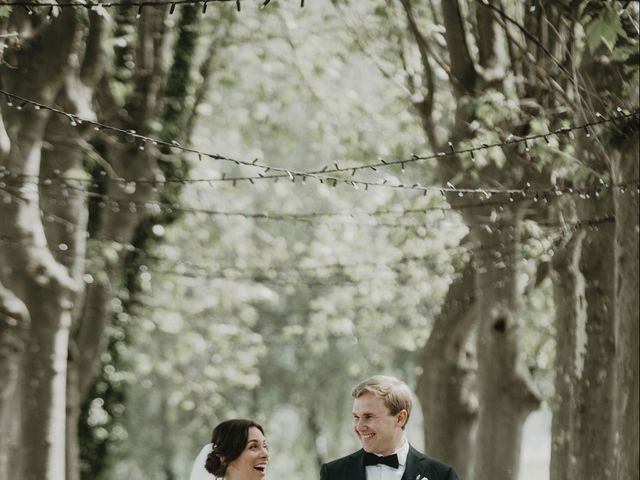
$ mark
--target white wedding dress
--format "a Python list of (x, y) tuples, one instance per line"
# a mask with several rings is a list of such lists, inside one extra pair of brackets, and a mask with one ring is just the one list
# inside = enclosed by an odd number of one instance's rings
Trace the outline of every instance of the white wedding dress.
[(188, 480), (215, 480), (215, 476), (205, 470), (205, 462), (207, 457), (211, 451), (212, 444), (206, 444), (201, 450), (195, 460), (193, 464), (191, 474)]

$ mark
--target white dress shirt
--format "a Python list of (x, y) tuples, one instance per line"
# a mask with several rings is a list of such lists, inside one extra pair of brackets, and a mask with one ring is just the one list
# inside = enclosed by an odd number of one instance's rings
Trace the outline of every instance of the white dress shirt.
[(202, 448), (194, 462), (192, 467), (192, 471), (189, 480), (215, 480), (215, 476), (206, 471), (205, 466), (206, 459), (210, 452), (212, 448), (212, 444), (207, 444)]
[(403, 442), (400, 448), (394, 452), (398, 457), (399, 464), (399, 468), (396, 469), (382, 464), (366, 466), (365, 468), (366, 472), (366, 480), (401, 480), (406, 468), (406, 464), (409, 450), (409, 444), (406, 438), (403, 438)]

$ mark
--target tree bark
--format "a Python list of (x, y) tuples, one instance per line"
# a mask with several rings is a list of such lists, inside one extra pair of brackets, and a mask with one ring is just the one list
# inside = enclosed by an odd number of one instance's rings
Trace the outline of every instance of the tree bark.
[(584, 296), (584, 279), (578, 265), (582, 254), (582, 242), (586, 233), (582, 230), (574, 234), (566, 244), (557, 248), (554, 254), (552, 275), (554, 291), (556, 330), (555, 393), (551, 406), (553, 412), (550, 475), (550, 480), (562, 480), (575, 477), (576, 462), (572, 461), (573, 439), (577, 430), (575, 414), (576, 392), (576, 371), (579, 332), (584, 332), (586, 321), (586, 304)]
[[(3, 222), (2, 229), (14, 242), (2, 246), (3, 264), (1, 273), (4, 285), (27, 306), (31, 320), (21, 375), (20, 394), (20, 448), (11, 477), (26, 480), (62, 479), (65, 474), (65, 393), (67, 344), (76, 285), (64, 265), (57, 261), (48, 247), (41, 216), (36, 178), (40, 174), (42, 146), (49, 113), (26, 107), (20, 113), (5, 108), (3, 116), (6, 121), (10, 150), (1, 160), (10, 173), (6, 182), (11, 201), (0, 206)], [(54, 101), (70, 70), (73, 54), (78, 51), (82, 29), (77, 12), (68, 9), (60, 14), (57, 21), (41, 27), (17, 49), (9, 49), (4, 56), (17, 70), (2, 68), (3, 87), (16, 94), (50, 104)], [(17, 8), (12, 14), (11, 21), (18, 26), (28, 25), (31, 20)]]
[[(466, 454), (473, 459), (472, 478), (510, 480), (518, 476), (522, 427), (529, 413), (539, 405), (539, 395), (530, 375), (522, 360), (518, 342), (518, 307), (517, 256), (519, 244), (517, 229), (520, 213), (481, 208), (474, 211), (462, 211), (465, 222), (469, 227), (474, 244), (491, 249), (494, 256), (474, 255), (476, 296), (478, 300), (478, 329), (477, 338), (479, 411), (476, 442), (473, 449)], [(442, 67), (448, 74), (456, 103), (455, 118), (449, 137), (453, 146), (467, 139), (473, 134), (470, 126), (483, 120), (477, 117), (475, 98), (491, 88), (508, 97), (508, 89), (503, 85), (499, 52), (494, 29), (495, 20), (484, 11), (477, 12), (478, 26), (475, 42), (480, 54), (477, 67), (468, 44), (467, 24), (458, 0), (441, 3), (448, 57)], [(482, 168), (464, 164), (463, 159), (457, 155), (439, 164), (439, 175), (443, 184), (455, 177), (459, 187), (472, 188), (484, 185), (513, 185), (541, 174), (530, 167), (531, 163), (515, 148), (505, 148), (504, 153), (510, 159), (505, 166), (490, 163)], [(409, 29), (419, 46), (425, 39), (416, 32), (417, 27), (411, 20), (410, 3), (406, 0), (402, 2), (409, 21)], [(423, 126), (430, 126), (432, 112), (422, 109), (421, 113)], [(506, 235), (492, 224), (510, 223), (509, 231)], [(462, 201), (452, 194), (448, 199), (453, 209)], [(521, 129), (526, 132), (528, 122), (523, 119)], [(433, 142), (434, 134), (427, 131), (426, 136)], [(435, 149), (442, 149), (442, 145), (431, 145)], [(423, 75), (429, 75), (426, 67)]]
[[(473, 214), (466, 211), (465, 215), (475, 244), (483, 246), (491, 246), (491, 256), (477, 255), (475, 262), (479, 317), (477, 344), (478, 360), (478, 388), (479, 406), (478, 427), (474, 460), (473, 479), (511, 480), (519, 476), (522, 429), (527, 416), (540, 405), (540, 396), (522, 357), (519, 344), (518, 292), (518, 254), (520, 245), (518, 231), (518, 212), (512, 212), (508, 229), (484, 228), (489, 222), (490, 215), (478, 210)], [(510, 212), (505, 208), (501, 218), (508, 218)]]
[[(611, 393), (614, 389), (615, 348), (614, 293), (614, 224), (604, 223), (589, 230), (584, 237), (580, 262), (580, 269), (585, 279), (586, 323), (584, 330), (584, 345), (580, 345), (582, 360), (578, 362), (582, 367), (576, 370), (575, 424), (579, 429), (574, 436), (571, 457), (576, 459), (575, 478), (586, 478), (596, 470), (603, 480), (614, 480), (612, 448), (613, 442), (612, 418), (614, 410), (614, 399)], [(599, 199), (591, 198), (578, 202), (579, 218), (586, 221), (605, 217), (611, 214), (612, 208), (611, 196), (607, 196)]]
[[(64, 474), (64, 436), (61, 431), (65, 416), (66, 350), (75, 289), (75, 284), (64, 267), (55, 260), (46, 244), (38, 203), (38, 196), (33, 193), (34, 184), (28, 185), (17, 181), (18, 185), (12, 185), (14, 191), (21, 192), (2, 210), (9, 235), (17, 240), (4, 248), (5, 266), (4, 271), (5, 281), (28, 308), (31, 321), (22, 371), (21, 396), (23, 400), (22, 404), (20, 468), (22, 472), (18, 478), (37, 479), (62, 478)], [(12, 142), (12, 150), (31, 152), (26, 158), (39, 162), (39, 143), (18, 133)], [(16, 157), (12, 163), (16, 165), (21, 159)]]
[(26, 342), (26, 335), (30, 322), (29, 311), (22, 301), (0, 284), (0, 429), (3, 433), (0, 437), (0, 478), (10, 478), (10, 461), (16, 450), (17, 436), (19, 424), (13, 410), (16, 391), (18, 384), (19, 369)]
[[(67, 456), (69, 463), (67, 480), (78, 480), (80, 476), (78, 428), (82, 405), (93, 383), (101, 354), (105, 349), (107, 339), (106, 330), (114, 314), (112, 302), (122, 279), (122, 265), (129, 251), (126, 247), (132, 239), (141, 220), (146, 213), (141, 205), (155, 197), (153, 184), (156, 179), (157, 171), (152, 145), (139, 145), (126, 140), (107, 144), (105, 158), (117, 178), (106, 178), (105, 198), (100, 203), (101, 211), (97, 231), (90, 241), (90, 246), (98, 254), (93, 257), (103, 263), (99, 273), (87, 286), (83, 300), (75, 312), (72, 338), (69, 346), (67, 394), (68, 405), (67, 422), (68, 447)], [(130, 117), (118, 119), (122, 129), (133, 128), (141, 134), (149, 134), (149, 122), (156, 113), (157, 98), (162, 77), (165, 30), (163, 23), (166, 9), (152, 9), (139, 19), (135, 79), (135, 87), (127, 107)], [(100, 78), (100, 66), (90, 66), (85, 62), (80, 77), (85, 88), (90, 89), (95, 86)], [(104, 25), (100, 24), (93, 27), (98, 29), (98, 37), (93, 40), (93, 51), (101, 52), (104, 47), (102, 39)], [(141, 183), (126, 183), (120, 179), (132, 179)]]
[(613, 479), (613, 432), (611, 420), (613, 414), (614, 362), (615, 349), (613, 305), (613, 224), (603, 224), (587, 229), (586, 221), (610, 216), (611, 210), (611, 197), (597, 199), (578, 200), (576, 210), (579, 218), (585, 222), (584, 229), (574, 233), (567, 245), (558, 249), (554, 258), (554, 296), (556, 307), (556, 393), (553, 405), (551, 479), (586, 478), (594, 471), (598, 471), (601, 478)]
[[(445, 34), (451, 65), (451, 71), (453, 80), (452, 85), (457, 97), (461, 97), (474, 93), (479, 79), (468, 45), (464, 23), (465, 22), (461, 12), (458, 0), (442, 1), (442, 9), (445, 26)], [(482, 32), (486, 34), (490, 32)]]
[(469, 452), (473, 451), (474, 437), (478, 408), (475, 390), (476, 362), (475, 347), (472, 343), (473, 332), (477, 317), (474, 271), (469, 261), (449, 288), (442, 309), (435, 321), (431, 333), (423, 351), (422, 364), (422, 373), (419, 378), (417, 390), (423, 414), (425, 443), (428, 453), (454, 467), (461, 478), (470, 478), (470, 461)]
[(615, 189), (614, 198), (616, 210), (615, 253), (615, 314), (616, 322), (615, 329), (616, 347), (615, 422), (616, 442), (614, 452), (616, 460), (615, 471), (615, 478), (622, 480), (633, 480), (639, 478), (640, 445), (639, 416), (639, 346), (640, 301), (638, 296), (640, 267), (638, 253), (640, 249), (638, 233), (639, 211), (638, 179), (640, 175), (638, 154), (639, 142), (637, 119), (636, 124), (628, 139), (622, 146), (620, 156), (614, 160), (612, 167), (612, 177), (615, 183), (631, 182), (627, 189)]
[[(49, 247), (52, 251), (58, 252), (59, 260), (67, 269), (79, 288), (75, 295), (77, 299), (81, 299), (84, 293), (84, 280), (87, 233), (88, 211), (87, 207), (86, 182), (70, 180), (64, 178), (87, 178), (83, 170), (84, 152), (79, 143), (83, 142), (78, 131), (60, 117), (55, 117), (50, 120), (46, 134), (47, 143), (56, 147), (45, 151), (41, 175), (46, 180), (41, 187), (40, 203), (45, 219), (51, 218), (56, 220), (44, 223)], [(71, 413), (76, 407), (76, 400), (73, 395), (74, 390), (70, 389), (78, 375), (73, 369), (68, 368), (65, 389), (67, 399), (65, 420), (67, 433), (66, 448), (66, 480), (78, 480), (79, 469), (77, 439), (77, 424), (69, 422), (72, 417)], [(73, 310), (74, 317), (82, 302), (76, 299)]]
[[(615, 122), (613, 131), (598, 137), (597, 147), (604, 166), (608, 168), (613, 183), (618, 186), (612, 189), (615, 212), (614, 255), (611, 260), (614, 270), (611, 280), (614, 286), (611, 296), (614, 348), (614, 384), (612, 389), (613, 415), (613, 441), (608, 454), (613, 460), (611, 478), (626, 480), (637, 479), (639, 475), (639, 408), (638, 397), (639, 355), (639, 305), (638, 290), (639, 286), (638, 239), (638, 182), (639, 178), (638, 135), (638, 116)], [(613, 112), (623, 101), (628, 105), (637, 105), (639, 96), (638, 89), (634, 87), (638, 73), (637, 52), (637, 7), (633, 14), (618, 16), (619, 25), (626, 34), (617, 36), (616, 49), (623, 54), (614, 56), (602, 43), (594, 52), (587, 50), (583, 56), (580, 66), (585, 93), (579, 106), (580, 113)], [(588, 2), (588, 8), (584, 10), (585, 21), (592, 21), (612, 11), (610, 6), (596, 2)], [(633, 53), (624, 54), (624, 48)]]
[(308, 405), (303, 407), (300, 414), (303, 415), (306, 427), (310, 435), (310, 447), (314, 453), (313, 456), (315, 460), (315, 466), (318, 471), (327, 460), (324, 456), (320, 447), (319, 449), (318, 440), (322, 434), (322, 423), (318, 420), (322, 418), (318, 411), (317, 407), (314, 405)]
[[(47, 180), (41, 184), (40, 205), (45, 218), (51, 218), (56, 220), (44, 223), (50, 249), (59, 253), (60, 261), (67, 268), (78, 287), (72, 318), (77, 318), (85, 292), (83, 276), (86, 270), (88, 212), (87, 189), (90, 176), (85, 172), (83, 163), (86, 155), (86, 142), (83, 137), (93, 132), (82, 125), (74, 127), (60, 116), (54, 116), (50, 121), (45, 135), (46, 145), (52, 146), (44, 149), (44, 159), (41, 169), (41, 177)], [(106, 59), (106, 21), (104, 16), (89, 11), (89, 29), (85, 33), (82, 62), (74, 65), (73, 75), (68, 75), (56, 102), (66, 111), (76, 113), (84, 119), (95, 119), (92, 103), (95, 88), (103, 73)], [(78, 372), (68, 361), (66, 389), (67, 404), (66, 417), (66, 480), (79, 480), (80, 473), (77, 417), (73, 413), (79, 410)]]

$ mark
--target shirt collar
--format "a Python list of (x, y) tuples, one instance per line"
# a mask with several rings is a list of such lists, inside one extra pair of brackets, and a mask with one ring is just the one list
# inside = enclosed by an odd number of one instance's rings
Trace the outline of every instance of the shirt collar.
[[(398, 458), (399, 465), (403, 467), (406, 463), (409, 451), (409, 444), (407, 438), (403, 435), (401, 446), (395, 451), (390, 455), (396, 454)], [(375, 455), (382, 456), (376, 453)]]
[(395, 452), (393, 452), (397, 454), (399, 463), (402, 466), (406, 464), (407, 459), (409, 451), (409, 444), (406, 438), (407, 437), (403, 437), (403, 442), (399, 449)]

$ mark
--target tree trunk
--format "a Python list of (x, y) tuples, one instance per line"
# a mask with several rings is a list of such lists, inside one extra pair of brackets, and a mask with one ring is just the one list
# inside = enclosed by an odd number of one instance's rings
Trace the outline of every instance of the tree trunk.
[(23, 411), (23, 464), (25, 468), (24, 480), (62, 479), (65, 475), (66, 366), (69, 330), (71, 323), (72, 302), (70, 289), (53, 281), (45, 290), (34, 283), (27, 282), (29, 292), (26, 298), (29, 305), (34, 327), (30, 333), (29, 349), (31, 354), (26, 357), (24, 373), (29, 380), (25, 382), (23, 396), (26, 401)]
[(301, 410), (300, 414), (304, 416), (306, 427), (310, 435), (310, 447), (314, 453), (313, 456), (315, 460), (315, 466), (318, 471), (327, 460), (324, 456), (317, 440), (322, 437), (322, 425), (319, 419), (323, 418), (319, 413), (317, 407), (314, 405), (305, 405)]
[(454, 467), (461, 478), (470, 478), (470, 461), (469, 452), (473, 451), (475, 427), (477, 419), (477, 398), (475, 393), (476, 360), (474, 346), (469, 342), (477, 316), (474, 282), (474, 270), (469, 262), (449, 287), (442, 309), (435, 321), (433, 328), (423, 351), (422, 370), (417, 389), (424, 420), (425, 447), (428, 453)]
[[(82, 277), (85, 270), (85, 262), (88, 214), (86, 193), (83, 191), (87, 183), (65, 180), (61, 177), (80, 178), (86, 176), (83, 172), (83, 162), (84, 152), (80, 145), (83, 140), (79, 137), (77, 129), (59, 117), (55, 117), (50, 120), (46, 135), (47, 143), (56, 147), (45, 151), (45, 156), (41, 170), (41, 177), (48, 180), (41, 187), (40, 204), (45, 218), (55, 218), (56, 222), (46, 222), (45, 228), (50, 249), (59, 252), (60, 262), (67, 268), (77, 285), (84, 285)], [(79, 462), (77, 442), (77, 424), (72, 424), (73, 413), (77, 406), (77, 399), (69, 388), (77, 379), (77, 372), (69, 368), (65, 389), (67, 399), (65, 420), (67, 433), (66, 450), (66, 480), (79, 480)], [(82, 302), (76, 301), (74, 307), (74, 317)], [(82, 298), (85, 289), (79, 288), (76, 298)]]
[[(0, 283), (0, 429), (3, 433), (0, 437), (0, 479), (10, 478), (10, 465), (11, 457), (15, 454), (18, 429), (19, 425), (14, 411), (16, 390), (18, 383), (19, 369), (26, 342), (26, 334), (30, 321), (29, 313), (25, 305), (10, 291), (6, 289)], [(2, 196), (0, 191), (0, 202)]]
[[(135, 142), (110, 143), (107, 147), (106, 159), (117, 178), (106, 178), (105, 198), (101, 203), (100, 223), (95, 237), (97, 250), (104, 256), (103, 273), (88, 286), (84, 304), (77, 323), (77, 332), (74, 339), (77, 358), (70, 359), (82, 366), (81, 371), (80, 385), (83, 396), (90, 386), (100, 354), (105, 344), (104, 332), (112, 314), (111, 301), (113, 297), (113, 288), (119, 284), (120, 266), (128, 252), (126, 246), (131, 240), (144, 212), (140, 206), (154, 197), (153, 183), (156, 179), (157, 169), (152, 146), (146, 145), (143, 151)], [(135, 88), (127, 109), (131, 117), (122, 121), (120, 126), (125, 129), (134, 126), (140, 134), (148, 134), (148, 125), (154, 114), (161, 78), (164, 35), (163, 21), (165, 9), (154, 9), (139, 19), (139, 33)], [(130, 184), (120, 179), (133, 179), (139, 183)]]
[[(8, 231), (19, 240), (9, 246), (5, 253), (6, 263), (4, 275), (11, 279), (9, 285), (28, 308), (31, 319), (24, 361), (22, 365), (21, 401), (21, 447), (18, 462), (18, 477), (26, 480), (64, 479), (65, 440), (64, 435), (67, 344), (76, 285), (67, 273), (67, 269), (55, 260), (47, 246), (43, 226), (40, 222), (39, 197), (34, 192), (34, 184), (29, 182), (26, 177), (16, 177), (10, 184), (13, 191), (20, 192), (6, 208), (3, 215)], [(26, 132), (20, 131), (12, 140), (12, 159), (8, 161), (14, 171), (20, 168), (21, 163), (28, 171), (39, 165), (41, 140), (46, 120), (42, 114), (34, 113), (41, 117), (28, 124), (36, 131)], [(14, 151), (27, 153), (24, 157), (15, 155)]]
[[(615, 357), (614, 361), (615, 381), (610, 393), (613, 404), (613, 444), (608, 453), (613, 462), (611, 477), (617, 480), (636, 480), (639, 476), (639, 407), (638, 398), (639, 380), (639, 305), (638, 290), (639, 286), (638, 197), (639, 164), (638, 149), (638, 116), (615, 122), (615, 130), (599, 137), (600, 142), (595, 145), (604, 165), (610, 170), (611, 181), (619, 186), (612, 189), (615, 212), (614, 255), (611, 260), (614, 270), (612, 281), (614, 288), (611, 295)], [(613, 55), (603, 43), (594, 51), (587, 49), (579, 66), (586, 89), (579, 108), (593, 115), (597, 112), (613, 112), (621, 103), (636, 106), (638, 102), (637, 76), (638, 72), (637, 8), (632, 15), (618, 15), (619, 25), (626, 34), (617, 36), (616, 49), (622, 55)], [(588, 8), (584, 10), (585, 17), (600, 18), (613, 10), (608, 4), (597, 2), (589, 2)]]
[[(473, 478), (480, 479), (511, 480), (518, 477), (522, 427), (529, 413), (539, 405), (539, 394), (521, 358), (518, 340), (518, 306), (517, 257), (519, 242), (517, 230), (519, 215), (480, 209), (474, 212), (462, 211), (465, 221), (469, 227), (474, 244), (491, 248), (494, 258), (474, 254), (476, 272), (475, 281), (479, 322), (477, 334), (479, 413), (475, 450), (466, 453), (473, 458)], [(452, 0), (441, 3), (448, 57), (444, 68), (449, 76), (451, 89), (456, 100), (455, 119), (449, 138), (454, 146), (474, 135), (470, 126), (484, 120), (478, 117), (475, 99), (489, 89), (507, 95), (508, 90), (501, 80), (500, 55), (494, 37), (495, 23), (486, 12), (478, 12), (480, 29), (474, 39), (480, 51), (480, 64), (476, 65), (468, 43), (467, 20), (458, 0)], [(447, 162), (438, 163), (439, 175), (443, 184), (456, 177), (458, 187), (471, 188), (489, 184), (513, 185), (531, 178), (533, 169), (527, 167), (531, 162), (515, 148), (504, 148), (504, 153), (511, 159), (504, 167), (491, 162), (481, 169), (466, 167), (462, 157), (450, 157)], [(413, 14), (409, 1), (403, 1), (409, 28), (420, 50), (425, 78), (430, 78), (429, 53), (431, 47), (412, 20)], [(498, 222), (506, 220), (513, 223), (507, 235), (492, 229), (493, 216)], [(419, 107), (424, 127), (432, 125), (433, 109)], [(463, 201), (453, 194), (448, 199), (453, 209)], [(436, 139), (433, 132), (425, 131), (432, 144)], [(521, 130), (526, 133), (528, 122), (523, 120)], [(434, 149), (443, 150), (442, 145), (431, 145)], [(428, 90), (424, 96), (434, 93)]]
[(639, 339), (640, 307), (638, 294), (639, 284), (639, 209), (638, 180), (640, 176), (638, 151), (639, 140), (636, 118), (635, 127), (622, 147), (621, 155), (612, 163), (612, 178), (616, 183), (631, 182), (627, 189), (615, 189), (614, 198), (616, 211), (615, 260), (616, 273), (615, 282), (616, 351), (615, 420), (616, 443), (614, 452), (616, 460), (615, 478), (622, 480), (634, 480), (639, 478), (640, 449), (639, 444), (639, 402), (638, 398), (639, 382)]
[[(3, 163), (12, 174), (6, 182), (13, 201), (0, 207), (3, 220), (3, 230), (15, 242), (2, 248), (4, 260), (2, 275), (4, 284), (27, 306), (31, 320), (21, 375), (20, 450), (12, 476), (24, 480), (63, 479), (65, 474), (64, 445), (66, 362), (68, 335), (73, 305), (75, 285), (64, 266), (57, 262), (48, 248), (41, 219), (37, 184), (32, 180), (40, 174), (42, 141), (49, 116), (47, 112), (26, 109), (20, 112), (5, 110), (4, 118), (7, 122), (7, 131), (11, 146), (8, 154), (3, 157)], [(78, 48), (81, 29), (75, 12), (67, 10), (54, 22), (45, 27), (20, 50), (4, 52), (12, 64), (18, 66), (17, 71), (2, 70), (3, 86), (15, 93), (47, 103), (54, 100), (69, 71), (72, 53)]]
[(465, 218), (470, 226), (472, 238), (477, 245), (491, 248), (491, 255), (476, 255), (475, 261), (479, 314), (478, 336), (477, 340), (479, 413), (473, 479), (512, 480), (518, 478), (523, 425), (528, 415), (539, 406), (540, 399), (535, 385), (521, 357), (518, 334), (520, 323), (518, 316), (518, 261), (519, 241), (517, 215), (508, 216), (509, 212), (501, 213), (502, 218), (510, 218), (510, 226), (503, 231), (490, 227), (490, 215), (472, 214), (468, 211)]
[[(72, 339), (69, 348), (68, 362), (69, 378), (67, 384), (68, 413), (67, 422), (68, 442), (67, 455), (70, 463), (67, 480), (78, 480), (80, 476), (78, 426), (82, 406), (93, 382), (101, 353), (106, 349), (106, 329), (114, 315), (112, 301), (121, 283), (122, 265), (128, 253), (127, 246), (131, 240), (145, 212), (140, 206), (155, 197), (153, 183), (157, 170), (152, 145), (145, 145), (143, 151), (138, 144), (125, 140), (121, 142), (108, 143), (105, 158), (118, 178), (107, 178), (105, 199), (100, 202), (101, 208), (98, 228), (91, 243), (97, 254), (94, 258), (104, 263), (99, 273), (87, 287), (80, 308), (76, 310)], [(166, 30), (163, 23), (167, 8), (158, 8), (145, 13), (136, 24), (138, 28), (135, 87), (127, 109), (131, 118), (120, 119), (120, 127), (124, 129), (133, 128), (141, 134), (149, 134), (148, 124), (156, 113), (157, 97), (162, 77), (164, 45)], [(134, 179), (140, 183), (127, 184), (118, 179)], [(94, 74), (92, 81), (87, 83), (96, 85), (98, 77)], [(96, 51), (103, 44), (96, 39)]]
[[(575, 233), (567, 246), (558, 250), (554, 258), (554, 280), (557, 327), (556, 350), (556, 389), (552, 435), (551, 480), (570, 478), (587, 478), (596, 470), (603, 479), (614, 479), (612, 448), (613, 444), (613, 432), (611, 420), (614, 410), (614, 399), (611, 393), (614, 389), (615, 343), (614, 333), (613, 276), (614, 267), (613, 248), (613, 224), (603, 224), (589, 230), (585, 229)], [(577, 204), (578, 217), (585, 222), (610, 215), (612, 202), (610, 197), (579, 200)]]
[(173, 463), (174, 455), (176, 450), (173, 440), (173, 429), (171, 428), (173, 415), (171, 413), (166, 396), (163, 396), (160, 400), (160, 413), (159, 418), (162, 423), (162, 437), (160, 440), (162, 464), (162, 471), (164, 475), (164, 480), (176, 480), (176, 476)]
[(571, 457), (573, 448), (572, 440), (575, 434), (576, 369), (579, 332), (584, 332), (586, 320), (586, 303), (584, 297), (584, 279), (579, 268), (579, 263), (582, 252), (582, 242), (586, 232), (580, 231), (574, 234), (566, 245), (557, 248), (553, 257), (553, 269), (552, 273), (554, 292), (556, 327), (555, 394), (551, 405), (553, 414), (552, 429), (550, 480), (564, 480), (568, 478), (576, 478), (574, 473), (576, 466)]
[[(612, 448), (613, 442), (612, 418), (614, 409), (612, 392), (614, 388), (615, 347), (614, 328), (614, 225), (605, 223), (587, 231), (582, 244), (582, 254), (580, 260), (580, 268), (585, 280), (586, 320), (584, 345), (578, 345), (579, 355), (583, 357), (576, 372), (575, 424), (579, 429), (574, 437), (571, 458), (576, 458), (575, 478), (588, 478), (595, 470), (603, 480), (614, 480)], [(578, 202), (579, 218), (586, 220), (607, 217), (612, 211), (611, 197), (607, 196), (599, 199), (591, 198)]]

